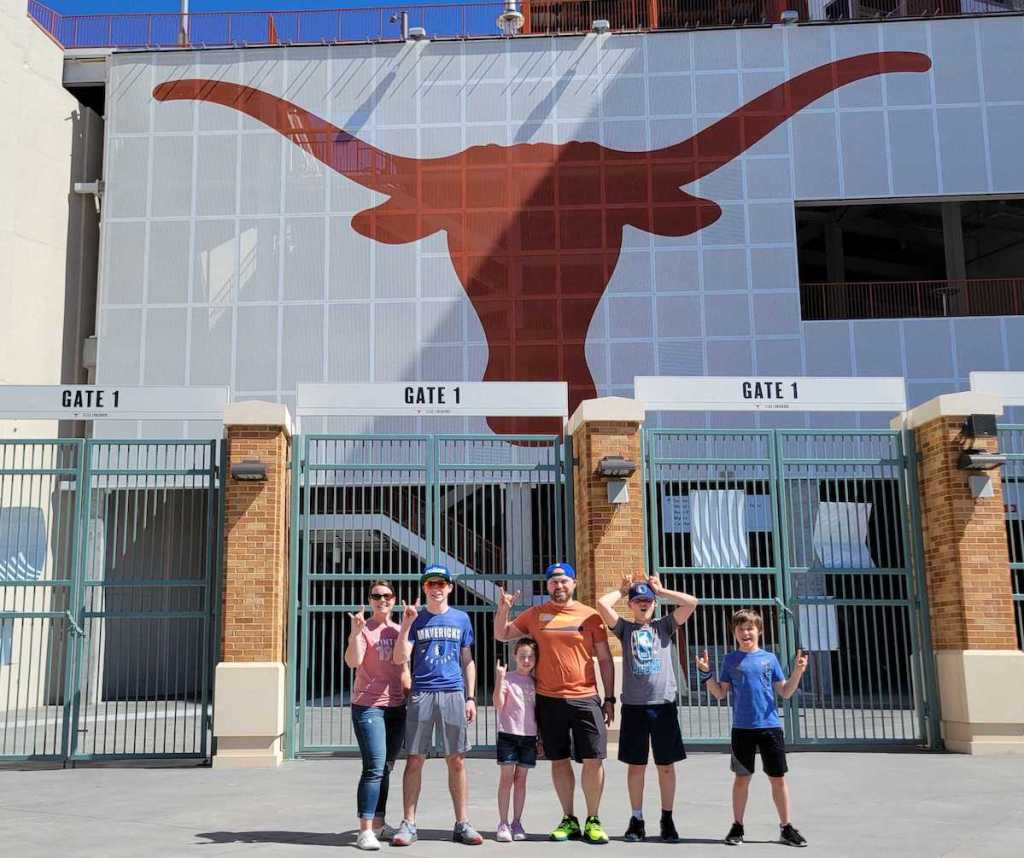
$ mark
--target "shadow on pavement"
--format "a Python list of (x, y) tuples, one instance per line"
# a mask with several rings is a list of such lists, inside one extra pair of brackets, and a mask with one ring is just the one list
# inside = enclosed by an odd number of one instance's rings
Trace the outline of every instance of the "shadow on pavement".
[(207, 840), (207, 844), (248, 843), (272, 843), (334, 847), (355, 844), (356, 832), (352, 831), (338, 833), (265, 830), (267, 831), (222, 831), (198, 833), (194, 836)]

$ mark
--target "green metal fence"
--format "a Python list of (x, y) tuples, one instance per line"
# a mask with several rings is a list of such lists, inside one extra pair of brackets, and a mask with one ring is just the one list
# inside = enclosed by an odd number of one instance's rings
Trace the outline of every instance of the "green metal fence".
[(999, 427), (999, 450), (1007, 456), (1007, 463), (1003, 470), (1003, 486), (1004, 506), (1010, 562), (1010, 572), (1018, 642), (1019, 648), (1024, 649), (1024, 426), (1010, 425)]
[(922, 642), (928, 639), (915, 533), (913, 493), (900, 433), (886, 432), (645, 430), (644, 437), (648, 558), (651, 567), (671, 587), (698, 595), (702, 604), (680, 633), (681, 719), (686, 737), (695, 742), (722, 742), (729, 736), (731, 713), (727, 702), (717, 703), (697, 684), (693, 658), (707, 648), (714, 670), (733, 644), (728, 617), (738, 607), (758, 608), (765, 621), (763, 646), (775, 652), (788, 673), (797, 648), (809, 651), (810, 667), (797, 694), (782, 708), (788, 741), (804, 744), (921, 744), (935, 741), (932, 670)]
[(520, 592), (523, 606), (545, 599), (542, 570), (557, 559), (573, 559), (571, 452), (560, 437), (547, 436), (398, 435), (310, 435), (296, 439), (293, 465), (292, 544), (292, 590), (294, 594), (289, 641), (294, 720), (290, 725), (291, 755), (356, 751), (349, 713), (353, 673), (342, 661), (350, 624), (347, 614), (366, 606), (369, 583), (381, 577), (394, 583), (399, 600), (414, 601), (419, 595), (418, 576), (426, 564), (442, 562), (458, 577), (451, 603), (468, 613), (473, 625), (478, 678), (478, 718), (470, 737), (477, 750), (494, 745), (497, 725), (490, 703), (495, 659), (508, 660), (504, 645), (493, 640), (493, 614), (498, 584)]
[(0, 441), (0, 760), (84, 761), (129, 758), (205, 759), (210, 753), (212, 671), (218, 643), (213, 633), (220, 552), (219, 442), (110, 440)]

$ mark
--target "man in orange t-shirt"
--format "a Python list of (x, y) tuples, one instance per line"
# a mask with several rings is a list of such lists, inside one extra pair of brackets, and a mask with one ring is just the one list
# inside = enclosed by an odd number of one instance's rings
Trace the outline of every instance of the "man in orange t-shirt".
[[(597, 611), (572, 599), (576, 584), (575, 571), (568, 563), (555, 563), (545, 571), (550, 599), (547, 603), (529, 608), (510, 623), (509, 612), (519, 594), (506, 594), (502, 588), (495, 618), (495, 639), (506, 642), (528, 635), (538, 642), (539, 656), (535, 670), (536, 686), (536, 717), (539, 735), (546, 757), (552, 762), (552, 780), (564, 813), (561, 823), (550, 835), (550, 840), (582, 839), (592, 844), (608, 843), (598, 816), (604, 781), (603, 760), (606, 756), (607, 730), (614, 717), (615, 697), (599, 698), (593, 661), (596, 655), (600, 668), (603, 689), (614, 689), (614, 664), (609, 647), (605, 625)], [(569, 756), (582, 764), (582, 785), (587, 807), (587, 817), (582, 830), (573, 810), (575, 779)]]

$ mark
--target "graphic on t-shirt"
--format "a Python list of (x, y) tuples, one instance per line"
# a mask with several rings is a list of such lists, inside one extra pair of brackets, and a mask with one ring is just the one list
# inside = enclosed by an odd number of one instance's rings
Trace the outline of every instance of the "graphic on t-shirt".
[(647, 625), (633, 629), (630, 642), (632, 658), (632, 671), (634, 675), (649, 675), (659, 673), (661, 669), (661, 659), (655, 655), (655, 637), (653, 629)]
[(462, 635), (461, 629), (447, 626), (427, 626), (416, 631), (416, 643), (417, 655), (421, 655), (428, 663), (436, 665), (447, 663), (458, 657)]
[(375, 644), (375, 649), (380, 661), (389, 664), (392, 660), (394, 648), (395, 637), (393, 635), (387, 637), (381, 636)]

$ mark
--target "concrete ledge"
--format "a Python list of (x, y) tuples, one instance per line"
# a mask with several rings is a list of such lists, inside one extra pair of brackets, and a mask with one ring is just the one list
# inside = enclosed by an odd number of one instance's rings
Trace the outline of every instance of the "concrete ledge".
[(280, 427), (291, 437), (294, 433), (293, 421), (287, 407), (282, 404), (255, 400), (229, 403), (225, 409), (224, 416), (224, 426), (275, 426)]
[(973, 754), (1024, 754), (1024, 652), (1009, 650), (941, 650), (935, 654), (941, 708), (943, 737), (948, 751)]
[(605, 397), (582, 401), (570, 418), (568, 424), (568, 431), (570, 435), (575, 433), (580, 426), (588, 422), (625, 422), (643, 424), (645, 417), (645, 404), (638, 400), (621, 397)]
[(1003, 414), (1003, 402), (999, 395), (967, 391), (940, 395), (890, 420), (890, 428), (897, 430), (904, 428), (913, 430), (940, 417), (955, 416), (966, 416), (972, 414), (993, 414), (998, 416)]

